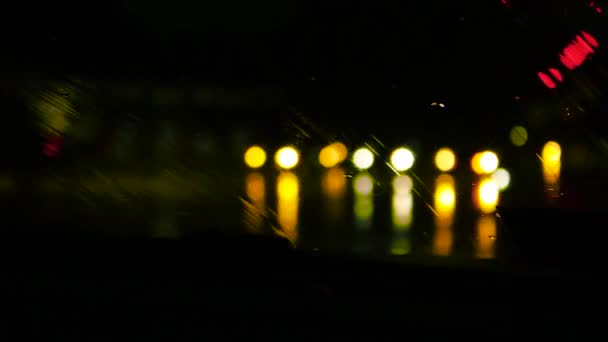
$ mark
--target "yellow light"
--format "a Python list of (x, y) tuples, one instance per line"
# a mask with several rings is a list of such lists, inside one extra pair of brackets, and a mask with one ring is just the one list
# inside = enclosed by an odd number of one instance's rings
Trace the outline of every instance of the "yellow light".
[(471, 159), (471, 168), (474, 172), (475, 173), (479, 175), (483, 174), (484, 172), (481, 168), (480, 164), (480, 160), (482, 153), (478, 153), (475, 153)]
[(364, 170), (368, 169), (373, 165), (374, 161), (374, 155), (369, 149), (365, 148), (360, 148), (354, 152), (352, 161), (356, 168), (360, 170)]
[(369, 174), (365, 173), (361, 174), (358, 174), (354, 179), (354, 189), (356, 194), (365, 196), (371, 194), (373, 190), (373, 182), (372, 178)]
[(476, 254), (478, 258), (493, 258), (495, 255), (495, 245), (497, 230), (495, 217), (492, 215), (484, 215), (479, 218), (477, 224), (476, 250)]
[(435, 199), (435, 207), (438, 212), (449, 211), (453, 210), (455, 203), (456, 197), (454, 187), (454, 183), (453, 178), (449, 177), (443, 177), (448, 175), (441, 175), (436, 182), (436, 187), (434, 199)]
[(278, 199), (277, 208), (277, 214), (278, 222), (288, 239), (293, 242), (297, 241), (298, 234), (297, 229), (299, 205), (299, 182), (297, 176), (290, 172), (281, 172), (277, 179), (277, 195)]
[(259, 203), (262, 207), (265, 199), (265, 181), (263, 175), (259, 173), (255, 172), (247, 175), (246, 180), (246, 193), (248, 198), (258, 206)]
[(479, 166), (483, 173), (489, 174), (493, 172), (498, 168), (499, 162), (497, 155), (493, 152), (489, 151), (484, 151), (481, 155), (479, 159)]
[(447, 148), (440, 148), (436, 154), (435, 159), (435, 163), (437, 168), (441, 171), (446, 172), (451, 170), (455, 167), (456, 161), (456, 157), (454, 153), (451, 149)]
[(445, 256), (451, 253), (453, 241), (453, 233), (451, 229), (453, 221), (454, 213), (456, 202), (456, 196), (454, 183), (454, 178), (448, 174), (443, 174), (437, 177), (436, 181), (434, 197), (434, 202), (436, 214), (435, 221), (436, 229), (433, 238), (433, 248), (432, 250), (435, 255)]
[(323, 191), (328, 197), (333, 198), (338, 198), (343, 195), (346, 183), (346, 179), (343, 170), (339, 168), (330, 168), (325, 174), (322, 181), (322, 187)]
[(247, 175), (246, 180), (246, 194), (250, 201), (245, 203), (244, 202), (245, 225), (254, 233), (259, 233), (263, 232), (265, 212), (265, 183), (264, 176), (256, 171)]
[(548, 163), (556, 163), (561, 161), (561, 149), (560, 145), (556, 142), (552, 141), (548, 141), (544, 146), (542, 152), (542, 158), (543, 162)]
[(320, 151), (319, 156), (319, 161), (321, 165), (327, 168), (333, 167), (344, 161), (347, 157), (348, 151), (345, 145), (339, 142), (335, 142), (325, 147)]
[(278, 150), (275, 155), (275, 161), (278, 166), (284, 169), (292, 169), (298, 164), (299, 160), (299, 155), (298, 151), (294, 148), (289, 146), (287, 146)]
[(523, 146), (527, 143), (528, 137), (528, 133), (525, 127), (521, 126), (515, 126), (511, 129), (510, 134), (510, 140), (513, 145), (519, 147)]
[(257, 146), (252, 146), (248, 148), (244, 155), (244, 160), (247, 166), (254, 168), (259, 168), (263, 166), (266, 161), (266, 153), (261, 147)]
[(405, 148), (398, 148), (392, 153), (391, 158), (391, 163), (394, 168), (398, 171), (406, 171), (412, 167), (414, 163), (415, 159), (414, 154), (409, 150)]
[(510, 174), (506, 169), (500, 168), (499, 167), (491, 176), (491, 177), (497, 185), (500, 190), (504, 190), (507, 189), (510, 184)]
[(498, 203), (499, 191), (498, 185), (490, 178), (481, 181), (478, 190), (478, 194), (479, 208), (482, 212), (487, 213), (491, 213), (495, 211), (497, 203)]

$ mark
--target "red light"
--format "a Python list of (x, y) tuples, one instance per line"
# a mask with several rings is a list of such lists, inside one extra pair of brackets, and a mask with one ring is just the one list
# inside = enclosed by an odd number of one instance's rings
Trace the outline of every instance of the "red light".
[(586, 41), (592, 46), (597, 48), (599, 45), (598, 41), (590, 34), (584, 31), (582, 31), (583, 36)]
[(589, 4), (589, 7), (594, 7), (595, 6), (595, 2), (593, 1), (592, 0)]
[(551, 89), (555, 88), (556, 86), (555, 82), (547, 75), (544, 73), (539, 71), (538, 76), (545, 86)]
[(577, 36), (577, 45), (583, 50), (589, 53), (594, 53), (594, 51), (592, 47), (580, 36)]
[(62, 144), (62, 142), (61, 137), (54, 137), (44, 144), (42, 152), (45, 156), (50, 157), (55, 157), (59, 154)]
[(558, 70), (554, 68), (549, 68), (549, 72), (550, 72), (552, 76), (560, 82), (564, 81), (563, 80), (563, 77), (559, 70)]
[(574, 62), (564, 55), (562, 54), (560, 54), (560, 61), (564, 66), (570, 70), (573, 70), (576, 66)]

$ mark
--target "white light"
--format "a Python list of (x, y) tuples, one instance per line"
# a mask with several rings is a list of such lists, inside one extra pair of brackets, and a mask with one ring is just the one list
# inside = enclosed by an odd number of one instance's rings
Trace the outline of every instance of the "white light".
[(493, 173), (491, 177), (492, 179), (496, 184), (500, 190), (504, 190), (509, 187), (510, 181), (510, 175), (508, 171), (506, 169), (500, 168)]
[(405, 148), (399, 148), (393, 152), (391, 156), (391, 163), (394, 168), (398, 171), (406, 171), (412, 167), (414, 163), (415, 159), (413, 153), (409, 150)]
[(366, 148), (361, 148), (357, 150), (356, 150), (353, 155), (353, 165), (360, 170), (364, 170), (368, 169), (373, 165), (374, 161), (374, 156), (372, 152), (368, 149)]

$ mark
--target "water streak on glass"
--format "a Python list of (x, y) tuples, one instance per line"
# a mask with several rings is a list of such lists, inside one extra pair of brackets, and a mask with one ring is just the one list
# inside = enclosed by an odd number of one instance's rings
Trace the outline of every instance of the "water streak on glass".
[(412, 191), (413, 181), (409, 176), (405, 175), (394, 176), (393, 183), (392, 216), (393, 228), (398, 231), (402, 231), (406, 230), (411, 226), (413, 218), (413, 198)]
[(344, 200), (346, 185), (346, 180), (344, 172), (341, 168), (331, 168), (324, 172), (322, 180), (322, 190), (324, 197), (327, 212), (330, 223), (334, 223), (344, 216), (345, 206)]
[(368, 230), (371, 226), (374, 209), (373, 196), (373, 187), (374, 189), (373, 177), (367, 173), (360, 173), (354, 177), (353, 185), (354, 195), (354, 202), (353, 209), (356, 228), (362, 230)]
[(266, 211), (266, 199), (265, 180), (263, 174), (256, 172), (250, 172), (246, 178), (246, 195), (248, 200), (245, 204), (244, 208), (245, 214), (245, 226), (253, 233), (263, 233), (264, 220)]
[(453, 176), (446, 174), (442, 174), (437, 177), (435, 184), (434, 201), (434, 208), (436, 213), (435, 220), (435, 225), (436, 229), (433, 239), (433, 245), (432, 250), (434, 255), (445, 256), (450, 255), (452, 249), (453, 237), (452, 225), (454, 220), (454, 213), (456, 202), (455, 182)]
[(286, 236), (288, 238), (295, 243), (298, 238), (298, 230), (297, 230), (299, 210), (299, 182), (298, 178), (293, 172), (284, 171), (279, 174), (277, 181), (277, 207), (278, 221)]
[(478, 218), (477, 225), (477, 234), (475, 250), (476, 250), (476, 255), (478, 258), (487, 259), (495, 257), (495, 245), (497, 236), (496, 219), (494, 215), (489, 214), (487, 215), (483, 215)]
[(561, 147), (557, 142), (549, 141), (544, 145), (541, 157), (545, 190), (548, 199), (551, 201), (558, 197), (560, 193), (561, 158)]

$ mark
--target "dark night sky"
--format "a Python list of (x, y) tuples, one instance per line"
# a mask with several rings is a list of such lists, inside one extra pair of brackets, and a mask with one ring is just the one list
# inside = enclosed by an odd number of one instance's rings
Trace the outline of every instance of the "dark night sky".
[(514, 6), (508, 10), (499, 0), (481, 1), (440, 0), (426, 1), (302, 1), (296, 2), (272, 0), (251, 1), (237, 0), (215, 1), (176, 0), (172, 1), (117, 0), (97, 4), (52, 2), (33, 8), (22, 7), (10, 21), (3, 21), (3, 32), (8, 33), (3, 57), (25, 69), (83, 72), (112, 77), (183, 79), (204, 82), (286, 85), (315, 79), (319, 85), (367, 88), (397, 87), (413, 92), (449, 95), (526, 93), (538, 85), (535, 75), (539, 69), (555, 61), (556, 53), (580, 26), (590, 26), (592, 22), (571, 8), (585, 7), (582, 1), (510, 1)]

